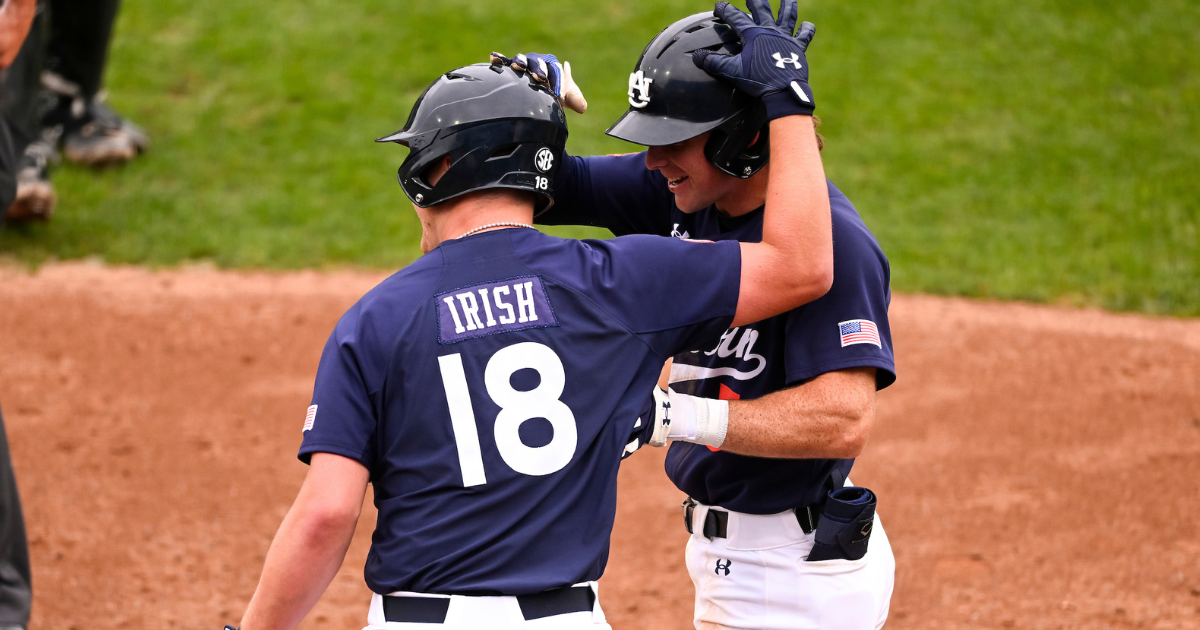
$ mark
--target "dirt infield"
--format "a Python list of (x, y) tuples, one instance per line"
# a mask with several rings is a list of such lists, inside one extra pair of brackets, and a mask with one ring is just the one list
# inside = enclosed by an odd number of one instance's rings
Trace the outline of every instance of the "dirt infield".
[[(208, 629), (237, 620), (254, 589), (265, 551), (306, 472), (295, 456), (319, 351), (339, 314), (384, 276), (357, 273), (237, 274), (200, 269), (166, 272), (59, 264), (34, 275), (0, 268), (0, 395), (28, 520), (35, 584), (34, 630)], [(889, 628), (1200, 628), (1200, 322), (902, 295), (891, 308), (900, 381), (879, 396), (879, 419), (868, 449), (854, 469), (854, 482), (875, 489), (899, 566)], [(622, 473), (618, 521), (601, 597), (616, 629), (682, 629), (690, 626), (691, 586), (682, 564), (681, 497), (661, 473), (662, 453), (646, 451), (629, 460)], [(363, 626), (369, 594), (360, 577), (375, 513), (368, 505), (344, 568), (304, 628), (357, 630)]]

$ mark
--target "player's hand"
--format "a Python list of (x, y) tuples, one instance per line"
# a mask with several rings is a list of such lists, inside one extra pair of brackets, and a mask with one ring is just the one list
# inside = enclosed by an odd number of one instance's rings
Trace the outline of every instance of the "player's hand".
[[(672, 392), (668, 389), (656, 386), (652, 393), (655, 405), (654, 420), (654, 428), (651, 436), (647, 443), (651, 446), (660, 447), (667, 445), (671, 438), (671, 433), (673, 418), (670, 396)], [(686, 424), (686, 420), (681, 417), (678, 426), (683, 429)]]
[(510, 59), (499, 53), (492, 52), (490, 62), (494, 65), (507, 65), (520, 72), (526, 72), (535, 80), (546, 85), (559, 99), (560, 104), (582, 114), (587, 110), (587, 102), (573, 78), (569, 62), (561, 63), (554, 55), (534, 53), (520, 54)]
[(796, 114), (811, 115), (815, 108), (812, 91), (808, 84), (809, 76), (806, 52), (815, 34), (815, 26), (807, 21), (802, 24), (798, 34), (793, 36), (798, 13), (797, 0), (782, 0), (779, 18), (774, 18), (769, 0), (747, 0), (751, 16), (723, 1), (716, 4), (714, 15), (730, 25), (740, 37), (743, 47), (739, 55), (718, 54), (704, 48), (693, 53), (693, 62), (712, 76), (730, 81), (741, 91), (764, 100), (770, 119)]

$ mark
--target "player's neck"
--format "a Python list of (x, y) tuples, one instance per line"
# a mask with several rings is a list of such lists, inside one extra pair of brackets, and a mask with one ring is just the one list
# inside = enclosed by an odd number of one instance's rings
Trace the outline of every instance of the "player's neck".
[(747, 214), (765, 205), (770, 165), (769, 163), (758, 172), (750, 178), (744, 179), (730, 178), (735, 180), (728, 193), (716, 201), (715, 205), (719, 213), (727, 217), (735, 217)]
[[(533, 204), (529, 199), (515, 194), (495, 193), (490, 191), (486, 193), (470, 194), (432, 208), (418, 210), (423, 229), (422, 250), (427, 253), (445, 241), (456, 239), (482, 226), (500, 223), (532, 224), (534, 211)], [(478, 233), (506, 227), (501, 226), (473, 232)]]

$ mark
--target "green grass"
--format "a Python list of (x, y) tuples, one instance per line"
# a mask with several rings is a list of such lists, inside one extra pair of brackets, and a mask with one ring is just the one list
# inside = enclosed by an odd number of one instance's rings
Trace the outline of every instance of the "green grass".
[[(1157, 313), (1200, 316), (1200, 127), (1200, 4), (1186, 0), (1139, 3), (1056, 0), (907, 0), (890, 2), (802, 3), (802, 15), (820, 25), (811, 54), (829, 175), (851, 198), (890, 256), (896, 290), (1057, 302)], [(405, 150), (370, 142), (402, 126), (412, 102), (432, 77), (451, 67), (486, 60), (487, 52), (550, 51), (570, 60), (593, 108), (584, 117), (571, 116), (573, 153), (625, 152), (632, 148), (601, 133), (624, 109), (627, 75), (646, 41), (675, 18), (710, 7), (704, 0), (564, 1), (525, 6), (457, 0), (423, 3), (374, 0), (235, 3), (125, 0), (107, 78), (114, 106), (150, 130), (156, 143), (147, 158), (111, 172), (64, 166), (53, 176), (60, 195), (59, 214), (48, 224), (4, 229), (0, 250), (29, 263), (98, 255), (110, 262), (168, 265), (191, 259), (209, 259), (222, 266), (288, 268), (346, 265), (398, 267), (418, 256), (419, 227), (394, 177)], [(598, 235), (596, 230), (564, 229), (564, 235)]]

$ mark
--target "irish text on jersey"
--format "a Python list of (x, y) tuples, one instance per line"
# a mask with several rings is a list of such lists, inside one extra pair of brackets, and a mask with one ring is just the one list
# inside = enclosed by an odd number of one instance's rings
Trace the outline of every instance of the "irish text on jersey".
[(558, 322), (540, 278), (533, 275), (466, 287), (435, 296), (438, 311), (439, 333), (439, 344), (451, 344), (467, 339), (533, 328), (559, 326)]

